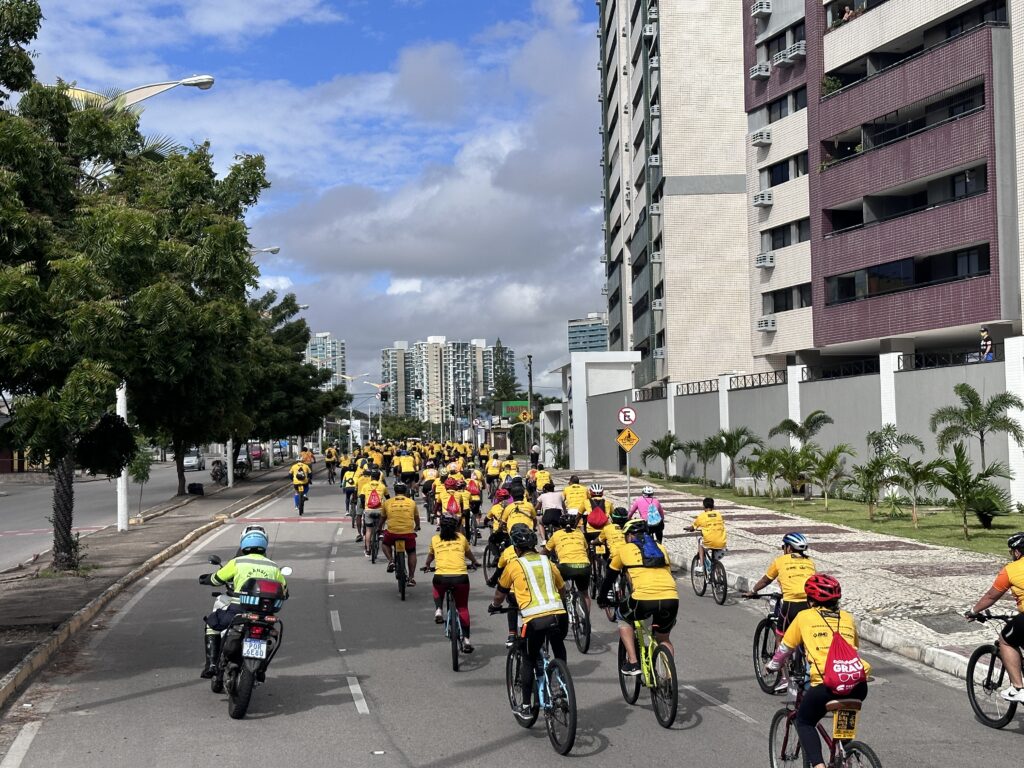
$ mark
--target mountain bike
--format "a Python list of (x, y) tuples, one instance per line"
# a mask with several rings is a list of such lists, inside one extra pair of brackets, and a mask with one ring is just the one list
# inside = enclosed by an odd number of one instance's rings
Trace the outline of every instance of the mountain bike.
[[(459, 658), (465, 638), (458, 614), (453, 587), (448, 587), (445, 593), (443, 616), (443, 628), (445, 637), (450, 641), (452, 671), (459, 672)], [(436, 571), (435, 566), (421, 568), (424, 573)], [(474, 572), (475, 566), (469, 565), (468, 569)]]
[(370, 538), (369, 543), (371, 564), (375, 564), (380, 548), (380, 540), (381, 530), (379, 515), (374, 523), (364, 522), (364, 530), (367, 525), (370, 529)]
[(698, 555), (694, 555), (691, 564), (691, 583), (696, 596), (704, 596), (709, 582), (711, 585), (713, 598), (718, 605), (724, 605), (728, 591), (726, 570), (720, 559), (725, 554), (723, 550), (705, 548), (704, 564), (700, 564)]
[(581, 595), (575, 581), (569, 581), (566, 594), (565, 605), (569, 620), (569, 624), (577, 647), (581, 653), (586, 654), (589, 649), (591, 641), (591, 622)]
[(332, 462), (326, 462), (328, 484), (335, 484), (337, 472), (336, 467), (337, 467), (336, 463)]
[[(862, 742), (856, 741), (857, 723), (862, 704), (861, 700), (838, 698), (827, 703), (827, 711), (834, 715), (831, 733), (819, 722), (815, 728), (829, 750), (826, 765), (830, 768), (858, 768), (862, 766), (881, 768), (881, 762), (871, 748)], [(808, 765), (796, 732), (796, 715), (803, 697), (803, 686), (797, 692), (796, 700), (776, 712), (771, 722), (769, 734), (769, 763), (772, 768), (801, 767)]]
[[(780, 608), (781, 595), (777, 593), (758, 595), (756, 599), (767, 599), (767, 615), (757, 625), (754, 632), (752, 653), (755, 677), (762, 692), (773, 695), (785, 693), (786, 689), (780, 686), (782, 670), (770, 671), (765, 668), (771, 660), (783, 635)], [(804, 658), (803, 649), (799, 647), (790, 658), (787, 667), (791, 679), (798, 679), (804, 676), (806, 663)]]
[[(545, 640), (535, 674), (535, 685), (530, 716), (524, 717), (520, 711), (524, 698), (521, 680), (522, 665), (527, 662), (525, 639), (517, 638), (508, 651), (506, 662), (506, 685), (508, 698), (516, 723), (525, 728), (531, 728), (543, 711), (546, 730), (553, 748), (560, 755), (567, 755), (572, 749), (576, 735), (578, 712), (573, 682), (566, 663), (552, 657), (549, 645)], [(510, 609), (506, 606), (490, 611), (495, 614), (506, 612)]]
[(293, 490), (296, 501), (298, 516), (304, 516), (304, 508), (308, 489), (308, 485), (304, 484), (293, 484)]
[(591, 567), (591, 578), (589, 592), (592, 599), (596, 599), (601, 586), (607, 573), (608, 564), (606, 559), (607, 547), (602, 543), (595, 541), (590, 543), (589, 552)]
[(627, 660), (626, 648), (620, 637), (618, 648), (618, 674), (621, 692), (626, 702), (631, 705), (635, 704), (639, 696), (641, 686), (649, 689), (657, 722), (664, 728), (670, 728), (676, 717), (678, 706), (678, 680), (673, 654), (667, 647), (656, 640), (647, 621), (634, 621), (634, 637), (641, 670), (641, 675), (626, 675), (621, 671)]
[(408, 564), (406, 550), (406, 541), (403, 539), (395, 539), (393, 547), (393, 555), (395, 567), (395, 573), (398, 584), (400, 597), (403, 602), (406, 598), (406, 589), (408, 578)]
[(490, 582), (493, 575), (497, 568), (498, 561), (503, 550), (511, 543), (507, 533), (502, 530), (498, 531), (492, 531), (484, 550), (482, 561), (485, 579), (485, 581)]
[[(966, 673), (966, 681), (968, 697), (972, 708), (978, 720), (987, 726), (998, 729), (1005, 727), (1014, 717), (1018, 703), (1004, 700), (999, 693), (1008, 683), (1008, 677), (1002, 663), (999, 651), (1002, 640), (998, 635), (994, 643), (982, 645), (975, 649), (969, 660)], [(981, 614), (968, 614), (981, 623), (993, 619), (1006, 623), (1012, 619), (1013, 615), (996, 615), (987, 611)]]

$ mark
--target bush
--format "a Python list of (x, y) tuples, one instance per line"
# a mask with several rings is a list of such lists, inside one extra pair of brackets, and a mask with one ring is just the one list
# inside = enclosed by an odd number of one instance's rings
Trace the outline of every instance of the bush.
[[(669, 478), (671, 482), (678, 483), (683, 483), (687, 482), (683, 476), (677, 475), (673, 475)], [(1023, 512), (1024, 510), (1024, 504), (1021, 505)]]
[(660, 472), (654, 471), (649, 472), (649, 476), (651, 479), (662, 480), (664, 479), (664, 474)]
[(636, 478), (642, 477), (643, 473), (641, 469), (635, 467), (631, 467), (629, 471), (630, 476)]

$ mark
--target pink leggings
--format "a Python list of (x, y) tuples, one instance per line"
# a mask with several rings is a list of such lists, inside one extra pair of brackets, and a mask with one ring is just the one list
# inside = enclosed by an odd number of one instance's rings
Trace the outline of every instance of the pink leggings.
[(455, 603), (464, 635), (468, 639), (470, 630), (470, 618), (468, 604), (470, 585), (468, 575), (435, 575), (433, 579), (433, 599), (437, 608), (442, 609), (445, 594), (449, 587), (453, 589)]

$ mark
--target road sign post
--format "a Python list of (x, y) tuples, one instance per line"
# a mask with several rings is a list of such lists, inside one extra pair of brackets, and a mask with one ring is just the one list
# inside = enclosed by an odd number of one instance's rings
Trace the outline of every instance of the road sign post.
[[(616, 441), (621, 448), (626, 452), (626, 474), (627, 506), (631, 501), (631, 462), (630, 460), (631, 452), (640, 441), (639, 437), (631, 428), (627, 427), (619, 433)], [(632, 410), (623, 408), (623, 410)]]

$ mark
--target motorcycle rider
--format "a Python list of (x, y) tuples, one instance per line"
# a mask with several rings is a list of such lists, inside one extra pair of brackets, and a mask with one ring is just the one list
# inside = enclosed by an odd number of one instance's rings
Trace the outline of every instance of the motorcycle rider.
[[(286, 599), (288, 595), (286, 578), (277, 564), (265, 556), (270, 542), (265, 532), (258, 528), (250, 528), (244, 532), (239, 543), (239, 549), (242, 554), (229, 561), (213, 574), (206, 573), (199, 576), (199, 583), (210, 586), (228, 586), (232, 593), (238, 593), (249, 579), (266, 579), (279, 582), (284, 589)], [(221, 632), (230, 627), (233, 617), (241, 611), (237, 596), (232, 594), (230, 606), (216, 610), (203, 618), (206, 624), (205, 637), (206, 662), (200, 676), (206, 680), (216, 675), (221, 646)], [(259, 677), (264, 675), (261, 669)]]

